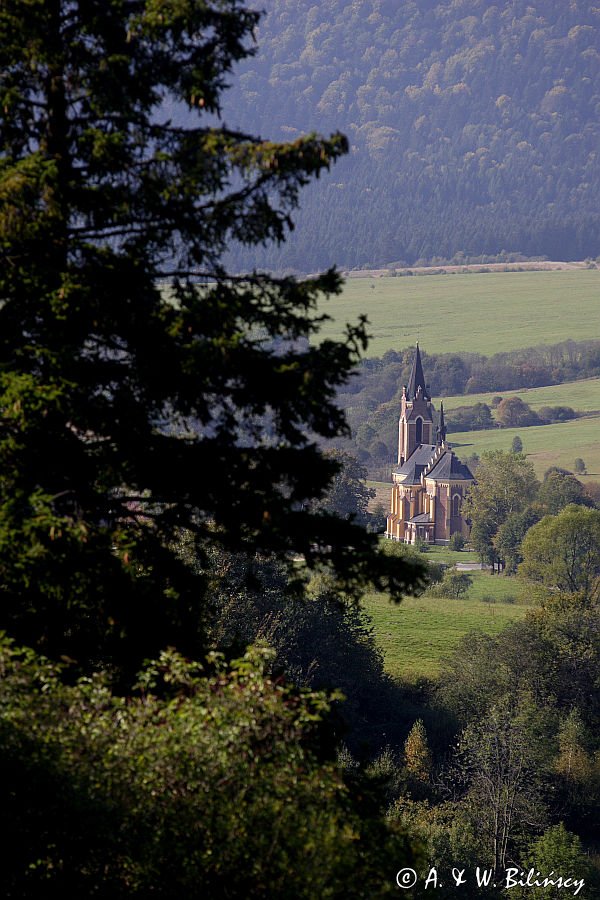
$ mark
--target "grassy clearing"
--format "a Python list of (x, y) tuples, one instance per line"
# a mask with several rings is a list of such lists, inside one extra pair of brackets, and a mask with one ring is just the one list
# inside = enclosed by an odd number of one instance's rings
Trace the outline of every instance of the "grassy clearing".
[(584, 380), (555, 385), (526, 389), (521, 388), (513, 391), (496, 391), (478, 394), (456, 395), (443, 398), (444, 408), (450, 410), (460, 406), (471, 405), (481, 402), (490, 405), (493, 397), (498, 396), (505, 398), (518, 396), (532, 408), (536, 410), (543, 406), (555, 406), (560, 405), (569, 406), (578, 411), (585, 412), (600, 410), (600, 378), (590, 378)]
[(486, 450), (509, 450), (514, 437), (518, 434), (524, 444), (524, 451), (533, 464), (537, 475), (541, 477), (549, 466), (556, 465), (573, 470), (575, 457), (582, 457), (587, 466), (587, 476), (579, 476), (584, 483), (588, 480), (600, 480), (600, 415), (557, 424), (516, 429), (495, 429), (487, 431), (462, 432), (449, 434), (449, 440), (459, 457), (464, 458), (475, 452), (479, 454)]
[[(363, 603), (373, 622), (376, 638), (384, 653), (386, 668), (391, 675), (413, 680), (422, 677), (434, 677), (438, 674), (441, 660), (450, 653), (465, 634), (474, 629), (479, 629), (491, 634), (498, 634), (509, 622), (524, 618), (529, 607), (525, 604), (489, 603), (473, 598), (456, 600), (437, 598), (408, 598), (399, 606), (393, 605), (385, 594), (368, 594)], [(476, 592), (508, 591), (515, 592), (515, 581), (504, 577), (481, 574), (473, 580), (481, 583)], [(494, 583), (488, 589), (487, 582)]]
[[(441, 659), (452, 651), (463, 635), (476, 628), (491, 634), (497, 634), (510, 622), (524, 617), (530, 604), (520, 597), (520, 583), (517, 579), (482, 571), (470, 571), (473, 583), (467, 596), (458, 600), (428, 597), (406, 598), (400, 606), (393, 605), (385, 594), (370, 593), (365, 597), (364, 606), (372, 619), (378, 644), (384, 652), (386, 668), (390, 674), (412, 680), (421, 677), (435, 677), (438, 672)], [(453, 565), (457, 563), (479, 562), (477, 554), (470, 550), (456, 552), (441, 546), (432, 546), (423, 558), (428, 561)]]
[(441, 275), (437, 276), (361, 279), (348, 279), (341, 295), (325, 302), (321, 310), (332, 316), (333, 321), (324, 325), (321, 333), (322, 337), (342, 337), (345, 322), (355, 322), (361, 313), (368, 315), (372, 337), (368, 350), (369, 356), (380, 356), (390, 349), (400, 349), (419, 341), (427, 352), (475, 351), (487, 355), (545, 343), (557, 343), (565, 339), (584, 340), (600, 333), (600, 305), (598, 301), (600, 270), (547, 271)]

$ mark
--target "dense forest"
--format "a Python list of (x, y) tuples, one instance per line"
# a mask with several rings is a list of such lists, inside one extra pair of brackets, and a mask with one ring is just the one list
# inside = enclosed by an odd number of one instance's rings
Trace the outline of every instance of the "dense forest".
[(310, 129), (326, 133), (340, 129), (351, 141), (351, 154), (328, 175), (305, 191), (293, 238), (282, 248), (243, 250), (234, 257), (240, 267), (255, 264), (309, 271), (335, 263), (346, 267), (453, 258), (457, 254), (499, 254), (503, 251), (565, 259), (594, 257), (600, 253), (599, 82), (598, 6), (582, 0), (518, 0), (496, 5), (480, 0), (392, 2), (388, 0), (330, 0), (317, 4), (310, 0), (266, 0), (259, 5), (267, 11), (257, 30), (258, 51), (246, 62), (223, 104), (225, 123), (278, 139), (291, 139)]

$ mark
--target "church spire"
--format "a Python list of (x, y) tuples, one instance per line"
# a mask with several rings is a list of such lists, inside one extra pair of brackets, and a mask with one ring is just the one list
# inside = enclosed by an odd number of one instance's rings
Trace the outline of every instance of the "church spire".
[(443, 406), (443, 402), (440, 402), (440, 410), (439, 423), (437, 429), (437, 440), (436, 442), (438, 446), (443, 446), (446, 441), (447, 430), (445, 424), (444, 411)]
[(408, 399), (414, 399), (420, 387), (424, 399), (430, 399), (428, 393), (425, 381), (418, 342), (416, 343), (416, 353), (414, 358), (407, 391)]

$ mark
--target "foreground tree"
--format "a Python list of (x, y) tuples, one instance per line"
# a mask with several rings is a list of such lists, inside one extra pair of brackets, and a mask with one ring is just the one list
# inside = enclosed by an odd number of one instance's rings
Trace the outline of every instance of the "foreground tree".
[[(329, 560), (351, 588), (371, 576), (398, 596), (413, 571), (407, 564), (389, 566), (376, 555), (374, 540), (351, 523), (307, 511), (304, 501), (322, 496), (337, 466), (317, 449), (316, 440), (346, 433), (345, 420), (332, 400), (365, 343), (364, 322), (349, 328), (345, 342), (308, 343), (318, 330), (317, 299), (341, 286), (335, 272), (304, 283), (257, 274), (241, 279), (227, 276), (220, 259), (229, 242), (257, 244), (283, 240), (300, 187), (346, 151), (346, 139), (308, 137), (289, 144), (273, 144), (214, 125), (225, 80), (234, 63), (245, 56), (258, 17), (234, 0), (174, 3), (169, 0), (30, 0), (8, 0), (0, 9), (0, 297), (0, 581), (2, 588), (0, 624), (21, 640), (86, 663), (107, 661), (132, 667), (170, 642), (193, 654), (202, 649), (201, 581), (173, 549), (182, 528), (196, 533), (198, 552), (206, 541), (266, 550), (284, 557), (293, 549), (312, 562)], [(189, 128), (175, 125), (168, 117), (173, 104), (188, 111)]]
[(543, 771), (547, 749), (540, 737), (544, 730), (539, 711), (522, 698), (503, 698), (490, 708), (485, 719), (470, 723), (461, 735), (458, 757), (467, 787), (466, 801), (478, 829), (486, 841), (489, 859), (496, 875), (506, 868), (507, 855), (516, 838), (529, 826), (542, 823), (546, 819), (543, 799)]

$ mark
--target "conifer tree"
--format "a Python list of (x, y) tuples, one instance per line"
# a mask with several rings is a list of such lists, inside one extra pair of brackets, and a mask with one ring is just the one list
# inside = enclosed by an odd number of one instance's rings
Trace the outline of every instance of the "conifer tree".
[[(200, 547), (207, 540), (287, 555), (302, 552), (310, 563), (328, 560), (351, 586), (373, 576), (397, 595), (411, 574), (406, 566), (378, 561), (374, 542), (355, 526), (312, 513), (305, 501), (322, 495), (336, 467), (319, 452), (316, 440), (343, 434), (346, 422), (332, 399), (365, 345), (365, 322), (349, 327), (345, 342), (308, 343), (318, 330), (317, 298), (341, 287), (335, 271), (305, 282), (256, 273), (236, 278), (224, 271), (223, 254), (232, 241), (252, 245), (283, 240), (301, 187), (347, 150), (344, 137), (308, 137), (280, 145), (226, 129), (219, 121), (220, 97), (233, 65), (247, 55), (257, 15), (233, 0), (7, 0), (0, 9), (0, 576), (0, 624), (21, 641), (86, 662), (126, 659), (133, 666), (170, 642), (189, 653), (201, 648), (202, 585), (173, 549), (182, 529), (194, 529)], [(186, 111), (186, 127), (172, 121), (171, 110)]]

